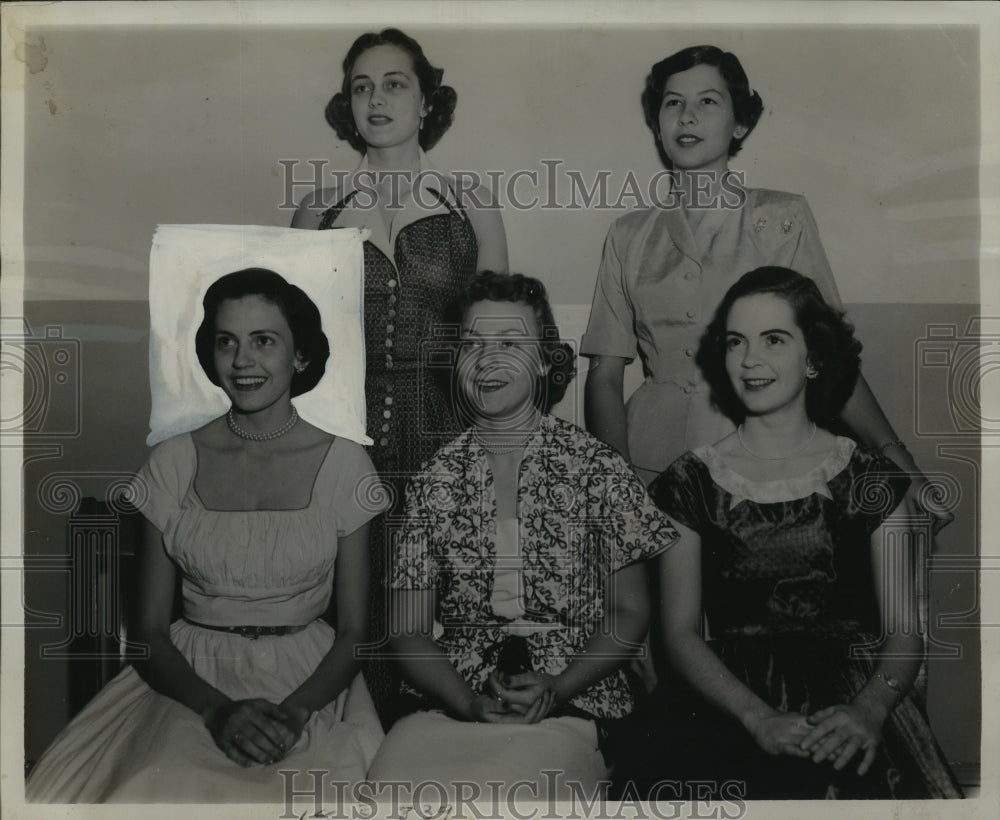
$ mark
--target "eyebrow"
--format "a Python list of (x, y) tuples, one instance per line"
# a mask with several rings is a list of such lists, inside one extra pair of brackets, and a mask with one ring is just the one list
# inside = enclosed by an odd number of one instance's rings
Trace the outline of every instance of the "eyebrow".
[[(721, 90), (714, 88), (710, 88), (695, 92), (695, 96), (711, 92), (715, 93), (723, 97), (723, 93)], [(663, 96), (673, 95), (674, 96), (684, 96), (679, 92), (668, 90), (664, 90)]]
[(490, 336), (502, 336), (515, 334), (519, 335), (523, 335), (525, 330), (524, 328), (508, 328), (486, 333), (482, 333), (474, 328), (466, 327), (461, 330), (467, 335)]
[[(779, 334), (791, 337), (793, 336), (793, 332), (780, 328), (774, 328), (761, 331), (758, 335), (763, 336), (773, 334)], [(726, 336), (737, 336), (741, 338), (746, 338), (744, 334), (734, 330), (726, 330)]]
[[(248, 335), (258, 335), (263, 334), (280, 335), (279, 331), (265, 328), (266, 329), (259, 329), (250, 331)], [(215, 332), (216, 335), (222, 335), (237, 336), (235, 332), (223, 328), (221, 329), (217, 328)]]
[[(387, 77), (390, 76), (401, 76), (407, 78), (410, 76), (406, 71), (394, 70), (385, 73), (383, 76)], [(352, 77), (351, 81), (352, 83), (360, 79), (372, 79), (368, 74), (359, 74)]]

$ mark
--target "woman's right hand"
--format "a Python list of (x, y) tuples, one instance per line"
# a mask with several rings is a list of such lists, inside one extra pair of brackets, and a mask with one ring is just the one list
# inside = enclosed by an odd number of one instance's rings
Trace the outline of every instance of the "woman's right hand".
[(556, 695), (550, 690), (546, 690), (523, 712), (515, 711), (509, 702), (497, 697), (487, 694), (481, 694), (474, 697), (468, 708), (469, 720), (475, 722), (531, 724), (541, 721), (551, 710)]
[(228, 700), (206, 712), (204, 721), (218, 747), (232, 760), (242, 766), (273, 763), (284, 758), (296, 740), (295, 736), (286, 724), (290, 717), (279, 707), (263, 698), (233, 701)]
[(767, 753), (773, 755), (786, 754), (803, 758), (809, 756), (809, 752), (800, 747), (802, 740), (813, 730), (804, 715), (774, 711), (755, 718), (746, 726), (756, 744)]

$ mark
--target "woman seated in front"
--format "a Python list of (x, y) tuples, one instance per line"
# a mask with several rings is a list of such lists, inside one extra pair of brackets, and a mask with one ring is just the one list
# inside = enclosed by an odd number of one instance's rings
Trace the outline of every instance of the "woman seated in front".
[[(139, 558), (138, 614), (129, 638), (149, 647), (148, 657), (114, 678), (52, 743), (25, 784), (29, 802), (284, 802), (290, 773), (299, 792), (313, 783), (309, 771), (319, 770), (328, 781), (361, 782), (382, 735), (358, 667), (356, 648), (366, 639), (369, 520), (380, 510), (378, 478), (362, 446), (300, 419), (291, 399), (319, 385), (331, 353), (317, 306), (304, 291), (271, 270), (252, 268), (225, 275), (210, 286), (204, 298), (204, 319), (193, 341), (201, 367), (232, 403), (229, 412), (194, 430), (159, 443), (134, 480), (135, 500), (145, 519)], [(182, 580), (183, 618), (171, 622), (177, 577)], [(336, 598), (337, 632), (321, 618)]]
[[(662, 633), (673, 676), (663, 681), (638, 735), (629, 741), (615, 779), (635, 778), (651, 798), (663, 793), (662, 780), (685, 781), (723, 798), (775, 799), (960, 797), (912, 686), (924, 655), (915, 595), (919, 563), (902, 504), (910, 480), (887, 457), (828, 430), (858, 381), (860, 345), (841, 313), (827, 305), (814, 281), (784, 267), (763, 267), (746, 274), (729, 289), (705, 335), (699, 359), (718, 403), (738, 425), (730, 435), (679, 457), (649, 488), (652, 496), (677, 524), (681, 541), (661, 557)], [(712, 639), (702, 637), (703, 611)]]
[(640, 481), (617, 452), (574, 425), (547, 413), (565, 392), (575, 365), (571, 349), (560, 341), (543, 284), (531, 277), (485, 272), (476, 276), (453, 311), (461, 336), (453, 382), (459, 409), (472, 425), (431, 460), (408, 487), (405, 520), (397, 537), (390, 579), (393, 595), (394, 648), (408, 681), (408, 697), (415, 712), (397, 723), (383, 744), (369, 773), (370, 781), (434, 781), (450, 788), (458, 784), (519, 784), (518, 799), (529, 800), (580, 793), (591, 796), (607, 773), (599, 749), (595, 718), (625, 716), (633, 707), (633, 693), (623, 667), (639, 650), (647, 628), (648, 602), (643, 562), (668, 547), (677, 535), (669, 521), (650, 501)]

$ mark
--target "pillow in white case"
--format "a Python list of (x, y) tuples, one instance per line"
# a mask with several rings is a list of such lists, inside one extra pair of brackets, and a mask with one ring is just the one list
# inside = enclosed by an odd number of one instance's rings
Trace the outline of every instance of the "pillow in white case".
[(363, 329), (363, 243), (368, 231), (352, 228), (318, 231), (259, 226), (197, 225), (159, 225), (154, 235), (150, 259), (150, 344), (149, 355), (152, 407), (147, 445), (153, 445), (172, 436), (193, 430), (228, 411), (231, 403), (222, 389), (212, 384), (200, 366), (195, 349), (195, 335), (204, 315), (202, 301), (209, 286), (223, 275), (250, 267), (269, 268), (303, 290), (317, 305), (331, 350), (323, 377), (314, 388), (292, 400), (302, 418), (327, 432), (367, 445), (364, 386), (365, 364)]

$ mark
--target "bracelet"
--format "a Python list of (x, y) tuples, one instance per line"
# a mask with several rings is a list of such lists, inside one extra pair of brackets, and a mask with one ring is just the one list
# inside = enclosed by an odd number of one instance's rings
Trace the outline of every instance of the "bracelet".
[(886, 442), (878, 446), (877, 449), (880, 453), (884, 453), (888, 449), (892, 447), (897, 447), (908, 452), (908, 448), (904, 441), (897, 439)]
[(872, 678), (880, 681), (898, 695), (902, 696), (904, 693), (904, 689), (899, 680), (892, 676), (877, 672), (872, 675)]

